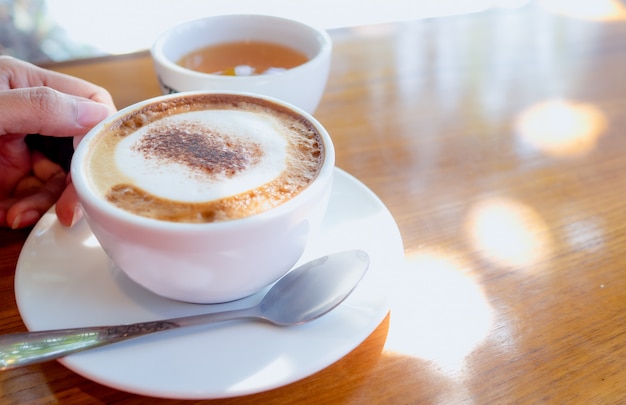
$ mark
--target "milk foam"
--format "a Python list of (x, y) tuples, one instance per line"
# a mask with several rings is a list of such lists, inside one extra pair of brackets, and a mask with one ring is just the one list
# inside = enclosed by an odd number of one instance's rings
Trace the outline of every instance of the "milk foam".
[[(280, 121), (270, 116), (248, 111), (226, 110), (207, 110), (175, 114), (145, 125), (125, 138), (116, 146), (114, 157), (116, 167), (138, 187), (161, 198), (185, 202), (199, 202), (210, 201), (233, 196), (256, 188), (276, 178), (285, 169), (288, 143), (285, 136), (276, 136), (277, 132), (282, 134)], [(262, 152), (258, 159), (231, 174), (219, 170), (209, 173), (195, 169), (174, 159), (163, 158), (146, 151), (146, 146), (150, 146), (149, 136), (156, 134), (164, 137), (169, 129), (183, 130), (196, 127), (210, 128), (210, 131), (202, 131), (201, 135), (206, 137), (217, 136), (225, 137), (239, 144), (255, 147)]]

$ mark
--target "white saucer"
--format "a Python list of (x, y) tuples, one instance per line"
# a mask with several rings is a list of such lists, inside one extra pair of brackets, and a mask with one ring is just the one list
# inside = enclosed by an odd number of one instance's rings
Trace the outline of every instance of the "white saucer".
[[(288, 384), (317, 372), (343, 357), (357, 346), (379, 325), (388, 311), (388, 295), (386, 284), (392, 270), (399, 268), (403, 255), (401, 236), (395, 222), (383, 203), (363, 184), (342, 170), (337, 169), (329, 210), (320, 233), (306, 250), (301, 262), (335, 251), (356, 248), (367, 250), (371, 259), (370, 269), (363, 280), (348, 299), (332, 312), (306, 325), (284, 328), (258, 322), (243, 321), (211, 325), (202, 325), (165, 332), (68, 356), (60, 361), (68, 368), (89, 379), (114, 388), (142, 395), (181, 399), (205, 399), (237, 396), (260, 392)], [(177, 302), (154, 295), (135, 284), (111, 264), (83, 220), (70, 230), (61, 226), (53, 213), (49, 211), (34, 228), (21, 253), (16, 270), (15, 291), (20, 314), (29, 330), (39, 330), (139, 322), (249, 306), (260, 300), (261, 294), (228, 304), (200, 305)]]

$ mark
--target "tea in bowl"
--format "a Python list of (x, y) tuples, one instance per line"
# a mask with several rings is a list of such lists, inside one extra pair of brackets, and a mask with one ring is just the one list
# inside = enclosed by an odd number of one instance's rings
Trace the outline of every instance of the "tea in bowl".
[(115, 264), (135, 282), (159, 295), (181, 301), (200, 303), (216, 303), (239, 299), (257, 292), (280, 278), (298, 261), (312, 234), (322, 221), (330, 195), (334, 166), (334, 148), (328, 132), (308, 113), (285, 102), (268, 97), (237, 92), (188, 92), (154, 98), (123, 109), (93, 128), (79, 144), (72, 160), (71, 175), (88, 224), (104, 250)]
[(151, 49), (155, 69), (162, 92), (166, 94), (184, 91), (209, 90), (243, 91), (266, 95), (286, 101), (312, 114), (321, 100), (329, 72), (332, 47), (331, 39), (325, 31), (290, 19), (263, 15), (219, 15), (187, 22), (172, 28), (164, 33), (156, 40)]

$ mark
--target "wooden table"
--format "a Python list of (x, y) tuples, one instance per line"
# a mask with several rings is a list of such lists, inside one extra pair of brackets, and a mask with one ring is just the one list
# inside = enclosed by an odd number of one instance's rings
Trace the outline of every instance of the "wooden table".
[[(590, 21), (557, 15), (533, 5), (517, 10), (501, 10), (472, 15), (331, 31), (336, 48), (328, 88), (316, 115), (335, 138), (338, 165), (364, 182), (384, 201), (398, 222), (406, 248), (406, 265), (392, 281), (393, 297), (389, 316), (357, 349), (325, 370), (288, 386), (253, 396), (214, 401), (227, 404), (343, 403), (360, 404), (625, 403), (626, 395), (626, 132), (626, 24), (621, 17)], [(0, 404), (40, 403), (171, 403), (117, 391), (82, 378), (55, 362), (0, 373)], [(110, 89), (119, 108), (159, 93), (149, 57), (146, 53), (53, 66), (57, 70), (80, 76)], [(0, 330), (5, 333), (25, 330), (18, 314), (12, 288), (16, 261), (28, 231), (0, 230)]]

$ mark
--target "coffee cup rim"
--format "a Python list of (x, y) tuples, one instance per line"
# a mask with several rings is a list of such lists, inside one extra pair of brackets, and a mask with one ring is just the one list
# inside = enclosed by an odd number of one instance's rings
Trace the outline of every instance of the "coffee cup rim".
[[(159, 96), (141, 101), (126, 107), (111, 115), (91, 129), (77, 146), (72, 158), (70, 170), (73, 183), (80, 200), (85, 199), (93, 206), (110, 217), (148, 228), (172, 231), (204, 231), (208, 228), (217, 230), (224, 229), (235, 229), (240, 226), (246, 226), (279, 217), (296, 208), (301, 201), (307, 200), (309, 195), (319, 193), (334, 176), (335, 160), (335, 152), (332, 140), (328, 132), (317, 119), (307, 112), (294, 105), (276, 98), (251, 92), (233, 91), (221, 91), (202, 90), (183, 92)], [(89, 144), (105, 126), (121, 117), (146, 105), (176, 98), (198, 96), (203, 95), (228, 95), (246, 97), (268, 101), (289, 109), (302, 116), (313, 125), (320, 134), (324, 147), (324, 157), (319, 172), (314, 180), (298, 194), (292, 198), (266, 211), (239, 218), (222, 221), (197, 223), (179, 222), (156, 219), (133, 214), (111, 204), (96, 194), (81, 166), (89, 150)]]
[(273, 20), (304, 28), (314, 34), (319, 44), (319, 50), (305, 62), (299, 65), (280, 72), (273, 73), (271, 76), (284, 76), (293, 74), (298, 71), (318, 62), (321, 59), (332, 52), (332, 41), (328, 33), (324, 29), (293, 19), (271, 15), (257, 14), (219, 14), (190, 20), (171, 27), (159, 35), (150, 48), (150, 52), (153, 58), (167, 68), (176, 72), (197, 78), (218, 78), (225, 81), (248, 81), (259, 80), (260, 77), (268, 77), (262, 75), (240, 76), (230, 76), (201, 72), (178, 65), (175, 61), (165, 55), (163, 49), (168, 40), (177, 32), (186, 28), (214, 19), (230, 18), (239, 20), (248, 18)]

